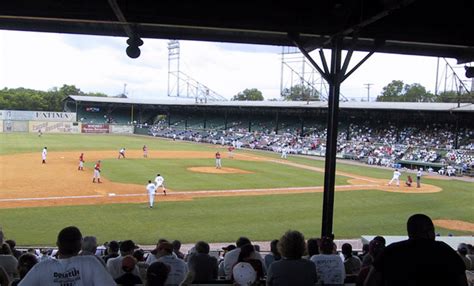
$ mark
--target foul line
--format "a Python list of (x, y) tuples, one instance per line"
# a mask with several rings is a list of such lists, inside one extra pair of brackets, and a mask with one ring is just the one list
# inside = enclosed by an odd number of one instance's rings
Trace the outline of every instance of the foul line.
[[(240, 193), (262, 192), (281, 191), (286, 191), (311, 190), (319, 190), (324, 188), (321, 186), (317, 186), (313, 187), (297, 187), (283, 188), (261, 189), (248, 189), (226, 190), (214, 190), (194, 191), (172, 192), (167, 194), (171, 196), (174, 195), (188, 195), (211, 194)], [(146, 196), (146, 193), (134, 194), (115, 194), (111, 195), (110, 193), (106, 195), (95, 195), (73, 196), (62, 196), (64, 197), (56, 196), (52, 197), (32, 198), (22, 198), (0, 199), (0, 202), (30, 201), (54, 200), (71, 199), (99, 198), (110, 197), (129, 197)], [(336, 186), (336, 189), (361, 188), (372, 187), (376, 187), (377, 185), (368, 184), (366, 185), (350, 185)], [(289, 194), (292, 192), (288, 192)]]

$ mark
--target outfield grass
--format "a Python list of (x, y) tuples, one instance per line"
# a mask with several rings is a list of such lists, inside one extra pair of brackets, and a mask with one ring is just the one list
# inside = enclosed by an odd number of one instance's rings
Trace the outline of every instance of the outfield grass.
[[(52, 245), (59, 230), (68, 225), (78, 225), (85, 235), (96, 235), (101, 242), (117, 239), (133, 239), (142, 244), (154, 244), (158, 238), (179, 239), (186, 243), (201, 240), (216, 242), (234, 241), (238, 236), (247, 235), (253, 240), (270, 240), (278, 237), (289, 228), (302, 231), (307, 237), (318, 236), (321, 228), (322, 193), (312, 194), (274, 195), (243, 197), (200, 198), (192, 201), (172, 202), (159, 202), (156, 209), (148, 209), (145, 204), (125, 204), (8, 209), (0, 210), (0, 224), (8, 237), (16, 239), (19, 245)], [(473, 183), (467, 182), (423, 179), (425, 183), (429, 183), (443, 188), (443, 192), (427, 194), (413, 194), (393, 193), (371, 190), (335, 193), (334, 231), (337, 238), (352, 238), (367, 234), (404, 235), (406, 219), (413, 213), (425, 213), (434, 219), (453, 219), (474, 222)], [(230, 189), (266, 186), (314, 185), (322, 184), (322, 174), (268, 162), (247, 162), (235, 160), (225, 160), (226, 166), (247, 170), (260, 174), (258, 178), (253, 174), (232, 174), (215, 176), (209, 173), (211, 179), (199, 180), (194, 174), (184, 172), (187, 166), (212, 166), (214, 160), (192, 159), (140, 160), (136, 159), (118, 160), (104, 160), (104, 176), (116, 181), (143, 183), (145, 177), (158, 171), (164, 174), (167, 183), (184, 190), (204, 188)], [(117, 150), (122, 146), (132, 149), (140, 149), (145, 143), (153, 150), (187, 150), (204, 151), (215, 150), (209, 145), (131, 136), (69, 135), (45, 135), (40, 139), (34, 134), (0, 134), (0, 154), (39, 152), (44, 144), (51, 150)], [(391, 170), (337, 163), (337, 170), (370, 177), (390, 179), (392, 174)], [(289, 156), (290, 161), (317, 167), (324, 167), (324, 161)], [(473, 234), (436, 228), (442, 235), (453, 234)], [(278, 154), (263, 152), (238, 151), (276, 158)], [(337, 175), (337, 184), (345, 183), (346, 178)]]

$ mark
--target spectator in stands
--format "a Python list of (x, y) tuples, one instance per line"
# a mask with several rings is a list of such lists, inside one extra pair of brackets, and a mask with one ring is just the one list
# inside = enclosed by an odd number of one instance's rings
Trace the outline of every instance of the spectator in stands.
[(369, 243), (369, 251), (368, 255), (364, 256), (364, 258), (362, 261), (362, 266), (371, 266), (375, 258), (380, 252), (381, 249), (385, 248), (386, 242), (385, 238), (382, 236), (375, 236), (373, 239), (374, 243)]
[(165, 264), (162, 262), (154, 262), (147, 268), (146, 281), (146, 286), (163, 286), (167, 280), (170, 272), (170, 267)]
[(233, 266), (231, 279), (238, 285), (249, 285), (253, 284), (263, 278), (264, 274), (263, 267), (264, 269), (264, 263), (259, 259), (255, 259), (253, 255), (256, 252), (254, 246), (251, 244), (247, 244), (240, 247), (240, 253), (236, 264)]
[(170, 269), (167, 279), (165, 283), (167, 285), (171, 284), (174, 285), (178, 285), (184, 280), (186, 275), (188, 271), (188, 268), (186, 264), (183, 260), (178, 258), (174, 255), (173, 250), (174, 249), (172, 244), (168, 242), (163, 242), (158, 245), (157, 250), (157, 255), (159, 258), (157, 261), (161, 262), (167, 265)]
[(274, 262), (269, 267), (266, 281), (266, 285), (298, 285), (303, 286), (308, 285), (314, 285), (317, 281), (317, 275), (315, 266), (312, 261), (302, 258), (305, 251), (305, 242), (303, 234), (297, 231), (293, 231), (289, 230), (279, 239), (278, 246), (279, 252), (282, 256), (282, 259)]
[(348, 243), (344, 243), (342, 246), (342, 253), (344, 257), (344, 264), (346, 275), (356, 275), (359, 273), (361, 266), (362, 263), (358, 257), (353, 255), (352, 250), (352, 245)]
[[(169, 241), (165, 239), (159, 239), (157, 244), (154, 250), (151, 251), (146, 260), (146, 262), (149, 266), (150, 265), (154, 262), (158, 261), (158, 260), (164, 253), (163, 251), (159, 251), (159, 246), (163, 243), (169, 243)], [(174, 253), (173, 251), (173, 255), (176, 256)]]
[(224, 265), (224, 261), (226, 253), (227, 253), (237, 248), (236, 247), (236, 246), (232, 244), (222, 248), (223, 251), (222, 256), (222, 257), (219, 262), (218, 269), (218, 276), (221, 277), (225, 277)]
[(184, 259), (185, 256), (184, 253), (180, 252), (181, 244), (182, 243), (178, 240), (174, 240), (172, 243), (173, 247), (173, 251), (178, 258), (183, 259)]
[(217, 279), (218, 275), (218, 266), (217, 259), (209, 255), (210, 249), (209, 244), (203, 241), (200, 241), (195, 244), (195, 253), (189, 257), (188, 266), (189, 271), (187, 276), (186, 281), (194, 283), (204, 282), (213, 280)]
[(139, 270), (140, 277), (144, 282), (146, 279), (146, 275), (147, 267), (149, 266), (145, 261), (145, 252), (141, 249), (136, 249), (133, 254), (133, 257), (135, 257), (137, 261), (137, 264), (136, 264)]
[(6, 240), (5, 243), (9, 245), (11, 251), (14, 257), (18, 259), (22, 254), (22, 252), (16, 249), (16, 243), (15, 241), (10, 239), (11, 240)]
[(0, 285), (10, 285), (10, 280), (9, 276), (5, 270), (1, 265), (0, 268)]
[(271, 263), (272, 263), (281, 259), (281, 256), (277, 248), (278, 240), (272, 240), (270, 244), (270, 253), (265, 256), (264, 258), (266, 269), (268, 269)]
[(109, 286), (116, 285), (109, 273), (104, 268), (95, 258), (88, 256), (77, 256), (81, 248), (82, 239), (82, 235), (80, 231), (77, 227), (71, 226), (65, 228), (59, 232), (57, 240), (58, 252), (58, 259), (50, 259), (35, 265), (22, 280), (19, 285), (73, 285), (94, 285)]
[(105, 268), (106, 266), (106, 265), (104, 261), (100, 257), (95, 255), (97, 248), (97, 238), (94, 236), (85, 236), (83, 239), (80, 255), (89, 255), (95, 257)]
[(115, 279), (115, 281), (118, 285), (129, 286), (133, 286), (138, 284), (142, 285), (142, 281), (141, 278), (137, 275), (133, 274), (133, 272), (136, 266), (137, 262), (137, 260), (131, 255), (126, 255), (122, 260), (122, 269), (125, 273)]
[(111, 258), (115, 258), (119, 256), (119, 243), (116, 241), (111, 241), (108, 243), (107, 250), (107, 255), (104, 256), (103, 259), (105, 263)]
[[(120, 256), (113, 258), (108, 259), (106, 266), (113, 279), (116, 279), (125, 273), (122, 268), (122, 261), (124, 257), (128, 255), (132, 255), (136, 247), (135, 243), (131, 240), (126, 240), (121, 242), (119, 247), (120, 251)], [(132, 274), (139, 275), (139, 272), (138, 267), (135, 267)]]
[(457, 252), (463, 261), (465, 265), (465, 269), (468, 270), (472, 270), (472, 263), (471, 259), (467, 256), (468, 252), (468, 248), (467, 244), (463, 243), (460, 243), (457, 248)]
[(366, 281), (366, 286), (375, 285), (461, 285), (465, 286), (467, 283), (465, 272), (465, 266), (462, 260), (450, 246), (443, 242), (435, 240), (435, 234), (433, 222), (429, 217), (423, 214), (415, 214), (408, 219), (407, 224), (408, 239), (400, 242), (394, 243), (385, 248), (381, 254), (377, 256), (371, 269)]
[(323, 237), (320, 242), (320, 254), (312, 256), (310, 259), (315, 265), (319, 281), (325, 284), (343, 284), (345, 277), (345, 271), (343, 262), (338, 254), (334, 254), (334, 243), (332, 239), (327, 237)]
[(361, 261), (363, 261), (363, 259), (365, 256), (366, 255), (369, 253), (369, 244), (363, 244), (362, 249), (362, 251), (358, 256)]
[[(38, 260), (36, 256), (30, 253), (25, 253), (20, 256), (18, 260), (18, 265), (17, 269), (19, 276), (19, 278), (13, 281), (11, 285), (12, 286), (17, 286), (19, 283), (26, 275), (31, 269), (32, 267), (38, 263)], [(0, 283), (0, 285), (4, 285), (2, 284)]]
[(308, 259), (312, 257), (313, 255), (317, 255), (320, 254), (319, 249), (319, 245), (320, 239), (318, 238), (309, 238), (307, 242), (307, 252), (308, 256), (307, 257)]
[[(240, 237), (236, 242), (236, 244), (237, 248), (227, 253), (224, 258), (224, 270), (226, 278), (226, 279), (230, 279), (232, 274), (232, 270), (234, 266), (238, 261), (242, 247), (248, 244), (252, 245), (251, 244), (251, 242), (248, 238), (244, 237)], [(249, 253), (253, 259), (257, 259), (261, 261), (262, 265), (264, 265), (264, 261), (261, 255), (257, 251), (253, 251)]]
[(9, 276), (9, 279), (12, 280), (18, 277), (17, 272), (17, 266), (18, 262), (16, 258), (14, 257), (8, 244), (4, 243), (0, 246), (0, 266), (4, 268), (4, 269)]

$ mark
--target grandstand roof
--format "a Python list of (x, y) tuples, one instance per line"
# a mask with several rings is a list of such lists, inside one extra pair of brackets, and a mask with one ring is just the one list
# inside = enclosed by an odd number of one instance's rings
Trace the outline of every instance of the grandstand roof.
[[(328, 102), (312, 101), (308, 102), (304, 101), (234, 101), (197, 103), (193, 100), (149, 99), (137, 99), (127, 98), (105, 97), (81, 96), (70, 95), (68, 98), (78, 102), (101, 103), (136, 105), (163, 105), (174, 106), (178, 105), (185, 106), (210, 106), (233, 107), (263, 107), (286, 108), (328, 108)], [(440, 103), (406, 102), (340, 102), (340, 109), (366, 109), (389, 110), (402, 110), (425, 111), (443, 111), (466, 112), (474, 112), (474, 104), (470, 103), (463, 103), (458, 107), (458, 103)]]
[(474, 40), (472, 26), (473, 2), (469, 0), (433, 1), (427, 0), (373, 0), (351, 1), (312, 0), (278, 1), (242, 1), (234, 0), (218, 1), (212, 0), (136, 1), (114, 0), (105, 1), (87, 0), (70, 0), (66, 1), (48, 0), (17, 0), (3, 2), (0, 11), (0, 29), (46, 32), (118, 36), (138, 35), (143, 38), (212, 41), (293, 46), (293, 39), (287, 35), (298, 35), (302, 46), (308, 51), (319, 48), (328, 48), (330, 39), (336, 36), (343, 36), (343, 49), (349, 49), (380, 52), (457, 58), (459, 62), (470, 62), (474, 60)]

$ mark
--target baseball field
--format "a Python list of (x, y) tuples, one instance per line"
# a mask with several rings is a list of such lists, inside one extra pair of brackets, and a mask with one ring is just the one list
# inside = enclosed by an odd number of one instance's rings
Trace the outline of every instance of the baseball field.
[[(15, 133), (0, 133), (0, 225), (8, 237), (16, 240), (18, 245), (53, 245), (58, 231), (68, 225), (77, 225), (85, 235), (96, 235), (100, 242), (115, 240), (132, 239), (141, 244), (155, 244), (158, 238), (178, 239), (185, 243), (203, 240), (211, 242), (230, 242), (243, 235), (259, 241), (276, 239), (287, 229), (295, 229), (304, 233), (306, 237), (316, 237), (320, 234), (323, 191), (324, 160), (291, 155), (285, 161), (274, 153), (244, 150), (236, 150), (233, 158), (229, 158), (224, 146), (175, 141), (140, 136), (96, 135), (66, 135)], [(386, 186), (394, 170), (338, 162), (337, 167), (334, 219), (334, 231), (336, 238), (358, 238), (362, 235), (405, 235), (405, 224), (407, 217), (414, 213), (425, 213), (435, 220), (437, 232), (443, 235), (474, 235), (474, 183), (437, 176), (424, 175), (421, 189), (403, 186), (407, 173), (402, 173), (401, 187)], [(148, 199), (145, 188), (148, 180), (153, 180), (158, 172), (164, 177), (168, 196), (157, 193), (155, 209), (148, 208)], [(102, 184), (92, 184), (93, 166), (98, 159), (102, 161)], [(214, 155), (218, 150), (222, 155), (223, 169), (214, 168)], [(84, 153), (85, 165), (84, 171), (77, 170), (80, 153)], [(41, 149), (48, 148), (46, 164), (41, 164)], [(117, 159), (118, 150), (126, 147), (126, 159)], [(148, 158), (143, 158), (142, 145), (147, 145), (149, 150)]]

